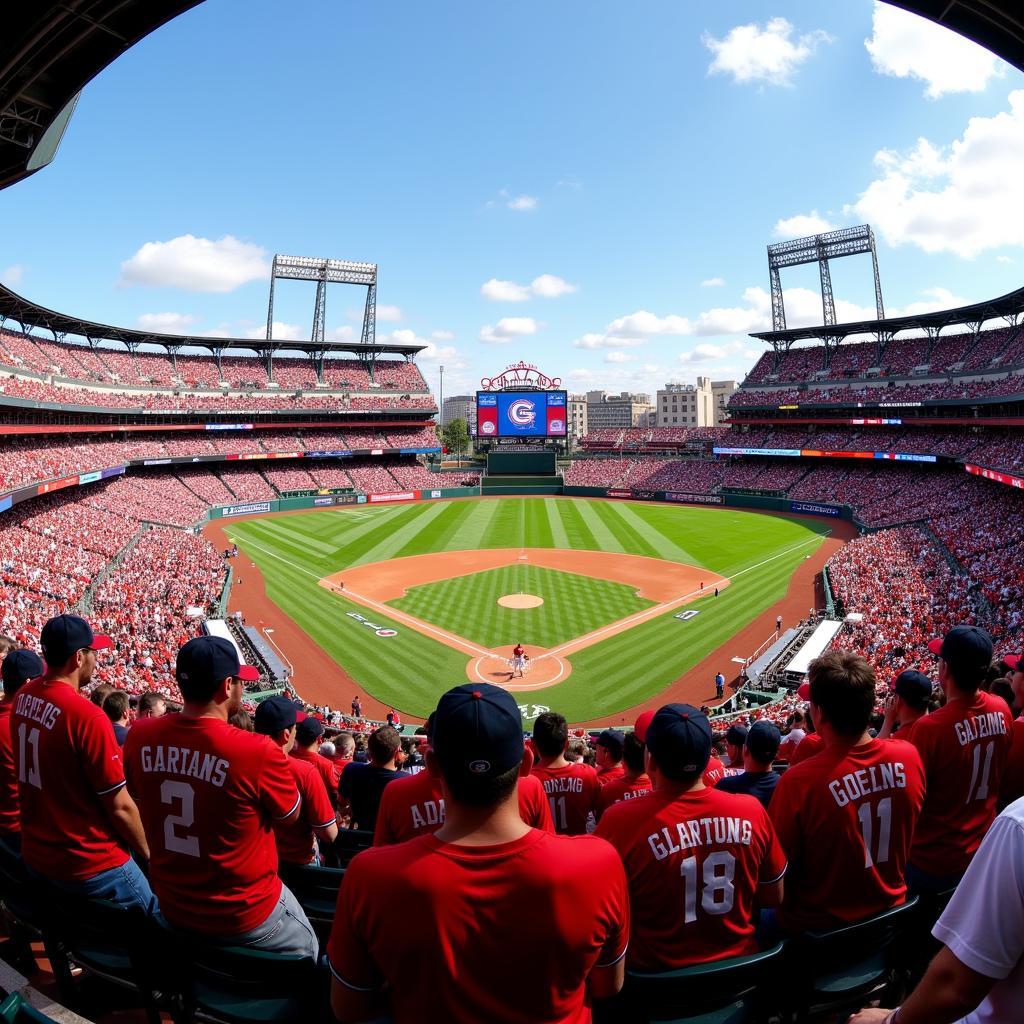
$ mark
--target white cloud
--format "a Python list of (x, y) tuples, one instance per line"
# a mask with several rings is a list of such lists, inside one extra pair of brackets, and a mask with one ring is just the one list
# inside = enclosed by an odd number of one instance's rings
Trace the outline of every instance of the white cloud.
[(815, 208), (808, 214), (798, 214), (791, 217), (778, 220), (774, 228), (775, 236), (791, 239), (819, 234), (834, 230), (836, 226), (821, 216)]
[(145, 331), (167, 334), (186, 334), (191, 333), (190, 328), (196, 321), (196, 317), (190, 314), (182, 314), (173, 312), (144, 313), (137, 318), (137, 326)]
[(1005, 255), (999, 255), (995, 258), (997, 262), (1005, 264), (1014, 264), (1015, 262), (1013, 258), (1009, 256)]
[(0, 281), (12, 288), (18, 285), (23, 278), (25, 267), (19, 264), (14, 264), (0, 271)]
[(643, 339), (637, 338), (628, 338), (612, 337), (602, 333), (586, 333), (572, 342), (573, 347), (590, 350), (609, 348), (621, 348), (634, 347), (643, 344)]
[[(272, 322), (272, 338), (288, 341), (308, 340), (308, 335), (300, 325), (277, 321)], [(251, 339), (266, 339), (266, 328), (263, 324), (245, 331), (244, 337)]]
[[(445, 371), (464, 369), (469, 365), (456, 347), (439, 345), (433, 340), (429, 340), (416, 334), (412, 329), (403, 328), (377, 339), (382, 344), (392, 343), (423, 346), (423, 350), (417, 354), (416, 358), (422, 361), (435, 362), (445, 361)], [(439, 331), (432, 334), (444, 334), (448, 332)]]
[(938, 147), (921, 138), (913, 150), (903, 153), (884, 149), (874, 156), (881, 175), (873, 181), (849, 209), (876, 228), (890, 245), (915, 244), (927, 253), (952, 252), (964, 258), (974, 258), (982, 252), (999, 247), (1024, 245), (1024, 89), (1009, 94), (1009, 109), (990, 117), (971, 118), (962, 136), (947, 147)]
[(455, 338), (454, 332), (446, 330), (435, 330), (431, 332), (431, 339), (435, 341), (449, 341)]
[(725, 280), (721, 277), (711, 277), (700, 282), (700, 287), (704, 288), (724, 286)]
[(484, 325), (479, 332), (479, 340), (487, 344), (505, 344), (518, 338), (535, 335), (541, 325), (533, 317), (507, 317), (499, 320), (496, 325)]
[(539, 201), (537, 197), (524, 194), (514, 195), (506, 189), (501, 189), (498, 194), (499, 198), (490, 200), (485, 204), (485, 208), (494, 208), (500, 206), (518, 212), (531, 212), (537, 208)]
[(620, 317), (610, 323), (606, 329), (606, 334), (614, 338), (636, 339), (664, 335), (686, 335), (692, 333), (692, 326), (687, 318), (676, 315), (662, 317), (645, 310), (640, 310), (626, 316)]
[(620, 363), (633, 362), (637, 360), (637, 356), (618, 350), (608, 351), (604, 358), (605, 363)]
[[(399, 306), (378, 303), (376, 307), (376, 320), (379, 322), (399, 322), (404, 319), (402, 311)], [(364, 307), (346, 309), (346, 317), (355, 322), (362, 323), (365, 310)]]
[(162, 242), (147, 242), (130, 258), (121, 264), (120, 284), (178, 288), (189, 291), (225, 293), (251, 281), (269, 278), (270, 266), (267, 252), (256, 244), (244, 242), (228, 234), (215, 241), (187, 234)]
[(556, 298), (576, 291), (578, 287), (558, 276), (550, 274), (543, 274), (533, 279), (529, 285), (521, 285), (516, 282), (492, 278), (482, 285), (480, 291), (482, 296), (492, 301), (519, 302), (528, 300), (533, 297)]
[(1005, 65), (997, 57), (974, 42), (924, 18), (880, 2), (874, 4), (872, 37), (864, 41), (871, 58), (873, 69), (881, 74), (901, 78), (913, 78), (926, 83), (925, 96), (934, 100), (947, 93), (982, 92), (991, 78), (1003, 76)]
[(325, 340), (330, 341), (349, 343), (355, 343), (358, 339), (355, 331), (351, 326), (346, 325), (337, 327), (325, 331)]
[(795, 73), (802, 63), (810, 58), (819, 44), (831, 42), (831, 37), (821, 29), (795, 37), (793, 25), (784, 18), (775, 16), (762, 27), (755, 23), (735, 27), (721, 40), (706, 34), (703, 38), (704, 45), (715, 55), (708, 69), (710, 74), (729, 74), (737, 84), (762, 83), (786, 86), (791, 85)]
[(739, 355), (747, 359), (755, 359), (761, 354), (761, 350), (753, 347), (752, 343), (741, 341), (735, 341), (722, 344), (701, 343), (678, 355), (679, 362), (687, 365), (725, 359)]

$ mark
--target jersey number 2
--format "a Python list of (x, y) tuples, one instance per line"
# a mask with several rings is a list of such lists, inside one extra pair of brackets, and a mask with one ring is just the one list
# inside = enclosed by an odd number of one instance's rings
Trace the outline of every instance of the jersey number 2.
[(198, 837), (177, 832), (178, 825), (186, 829), (194, 823), (194, 790), (192, 786), (183, 782), (172, 780), (166, 780), (161, 783), (160, 794), (162, 803), (171, 805), (180, 800), (180, 814), (168, 814), (164, 821), (164, 844), (167, 851), (194, 857), (200, 857)]

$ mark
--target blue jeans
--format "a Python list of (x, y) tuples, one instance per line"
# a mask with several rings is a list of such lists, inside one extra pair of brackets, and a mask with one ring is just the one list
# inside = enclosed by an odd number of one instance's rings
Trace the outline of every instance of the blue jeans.
[(225, 945), (246, 947), (266, 951), (305, 956), (316, 961), (319, 953), (318, 939), (302, 908), (287, 886), (282, 885), (281, 895), (275, 908), (263, 923), (250, 931), (235, 936), (225, 936), (216, 941)]
[(155, 914), (159, 906), (147, 879), (133, 859), (129, 858), (123, 865), (107, 870), (81, 882), (62, 882), (49, 880), (49, 884), (62, 891), (89, 899), (104, 899), (126, 907), (137, 907), (149, 916)]

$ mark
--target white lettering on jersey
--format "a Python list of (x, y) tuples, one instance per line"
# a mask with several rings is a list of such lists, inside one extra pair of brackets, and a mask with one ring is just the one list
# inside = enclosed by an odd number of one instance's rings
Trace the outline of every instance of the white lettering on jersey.
[(445, 801), (441, 799), (436, 801), (430, 800), (420, 804), (414, 804), (410, 806), (413, 827), (417, 830), (428, 826), (444, 824), (445, 818)]
[(875, 764), (845, 775), (829, 783), (828, 788), (838, 806), (843, 807), (854, 801), (874, 793), (895, 789), (906, 789), (906, 779), (905, 768), (902, 762)]
[(61, 709), (40, 697), (23, 693), (18, 695), (16, 705), (16, 713), (33, 721), (39, 722), (46, 730), (52, 730), (61, 713)]
[(986, 712), (972, 719), (968, 718), (955, 723), (955, 731), (960, 745), (965, 746), (976, 740), (999, 734), (1006, 735), (1006, 719), (1000, 712)]
[(565, 776), (553, 778), (544, 778), (543, 785), (546, 793), (549, 794), (568, 792), (581, 793), (583, 788), (583, 779), (579, 776)]
[(749, 819), (716, 816), (678, 822), (673, 828), (665, 827), (658, 832), (648, 836), (648, 843), (656, 860), (663, 860), (671, 854), (697, 847), (715, 845), (750, 845), (752, 841), (752, 824)]
[(145, 746), (140, 747), (140, 758), (143, 771), (149, 773), (177, 774), (201, 780), (220, 788), (225, 785), (227, 773), (230, 767), (229, 762), (212, 754), (192, 750), (186, 747)]

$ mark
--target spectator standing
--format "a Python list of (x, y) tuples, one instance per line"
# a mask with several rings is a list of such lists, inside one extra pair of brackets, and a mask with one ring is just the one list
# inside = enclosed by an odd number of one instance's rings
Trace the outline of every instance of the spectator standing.
[(102, 708), (112, 725), (115, 737), (119, 745), (123, 747), (129, 731), (129, 695), (124, 691), (115, 689), (112, 693), (108, 694), (103, 703)]
[(147, 691), (140, 696), (138, 707), (138, 719), (155, 718), (163, 716), (167, 710), (165, 701), (162, 695), (153, 691)]
[(925, 796), (924, 770), (915, 747), (902, 740), (873, 740), (867, 730), (874, 707), (875, 677), (870, 665), (859, 655), (833, 648), (812, 662), (809, 670), (811, 710), (826, 749), (786, 772), (776, 787), (769, 810), (790, 864), (786, 896), (777, 916), (784, 931), (793, 933), (829, 929), (858, 921), (905, 902), (906, 891), (904, 874), (914, 830)]
[(333, 798), (337, 791), (340, 777), (340, 769), (330, 760), (319, 753), (319, 748), (324, 732), (324, 725), (316, 718), (308, 714), (296, 725), (294, 741), (290, 755), (294, 759), (310, 763), (320, 775), (326, 788)]
[(906, 669), (893, 679), (891, 684), (892, 694), (887, 702), (883, 724), (878, 734), (878, 739), (886, 739), (898, 730), (904, 730), (902, 738), (906, 738), (906, 730), (926, 714), (932, 698), (933, 688), (931, 680), (921, 672)]
[(45, 668), (42, 661), (35, 652), (24, 649), (14, 649), (8, 651), (1, 664), (4, 697), (0, 705), (0, 842), (8, 852), (20, 856), (21, 842), (21, 828), (19, 810), (18, 781), (11, 731), (11, 712), (14, 706), (16, 693), (29, 681), (43, 675)]
[(780, 633), (782, 624), (782, 614), (778, 614), (776, 620), (776, 633)]
[(645, 746), (635, 731), (625, 734), (623, 745), (623, 760), (625, 771), (623, 777), (601, 787), (595, 815), (599, 822), (603, 813), (612, 806), (622, 801), (636, 799), (652, 792), (652, 783), (645, 769)]
[(126, 788), (121, 752), (107, 718), (99, 707), (81, 697), (81, 689), (92, 679), (98, 651), (111, 648), (110, 637), (94, 634), (88, 623), (78, 616), (62, 615), (46, 621), (40, 637), (46, 669), (45, 675), (22, 686), (9, 719), (18, 775), (23, 859), (28, 868), (62, 890), (89, 898), (104, 899), (152, 912), (156, 904), (148, 881), (128, 852), (133, 850), (144, 862), (150, 855), (137, 806)]
[(348, 764), (353, 762), (355, 751), (355, 740), (350, 732), (345, 731), (338, 734), (335, 738), (335, 755), (334, 762), (335, 770), (340, 774)]
[[(402, 844), (365, 851), (352, 860), (341, 886), (327, 957), (333, 974), (332, 1007), (340, 1020), (364, 1020), (388, 1012), (386, 990), (396, 1024), (424, 1019), (423, 996), (430, 992), (430, 1017), (456, 1023), (583, 1019), (589, 1018), (589, 996), (610, 996), (620, 989), (630, 917), (625, 876), (613, 849), (594, 837), (563, 838), (528, 828), (519, 816), (514, 792), (524, 749), (521, 717), (515, 699), (502, 688), (472, 683), (447, 692), (437, 706), (428, 771), (441, 775), (447, 820), (438, 832)], [(396, 919), (415, 919), (416, 929), (394, 928)], [(509, 970), (510, 963), (521, 962), (528, 950), (529, 970)]]
[(353, 828), (374, 831), (382, 793), (387, 785), (406, 776), (396, 768), (396, 756), (400, 746), (400, 736), (392, 726), (381, 726), (372, 732), (367, 739), (368, 763), (355, 762), (347, 766), (342, 773), (339, 788), (340, 797), (348, 802)]
[(720, 699), (723, 698), (726, 679), (723, 673), (719, 671), (715, 676), (716, 698)]
[(756, 798), (767, 808), (780, 778), (771, 768), (780, 746), (781, 736), (778, 726), (766, 720), (760, 720), (753, 723), (746, 732), (743, 750), (743, 773), (728, 776), (717, 783), (715, 788), (724, 792), (746, 794)]
[(254, 681), (258, 673), (250, 666), (240, 665), (235, 647), (222, 637), (202, 636), (188, 641), (176, 655), (176, 678), (185, 702), (181, 713), (135, 723), (126, 742), (125, 763), (132, 790), (137, 794), (152, 849), (150, 875), (161, 902), (161, 913), (173, 927), (207, 941), (316, 958), (319, 943), (301, 907), (278, 876), (278, 858), (272, 825), (297, 821), (301, 802), (286, 755), (270, 740), (228, 725), (228, 717), (241, 705), (244, 681)]
[(625, 769), (622, 761), (623, 755), (624, 733), (615, 729), (605, 729), (598, 737), (595, 743), (596, 764), (599, 783), (603, 786), (620, 779), (625, 775)]
[(594, 768), (582, 762), (568, 761), (565, 756), (569, 743), (568, 727), (565, 718), (556, 712), (543, 712), (534, 722), (533, 743), (538, 759), (532, 773), (540, 780), (547, 795), (552, 819), (557, 833), (564, 835), (581, 835), (587, 832), (588, 819), (595, 809), (601, 786)]
[(725, 735), (727, 758), (727, 775), (742, 772), (744, 761), (744, 749), (748, 734), (747, 727), (739, 724), (733, 724), (727, 730)]
[(622, 858), (629, 884), (632, 919), (628, 959), (631, 969), (657, 971), (756, 952), (754, 903), (775, 906), (781, 900), (786, 859), (765, 809), (754, 798), (706, 789), (702, 779), (712, 750), (712, 730), (706, 717), (698, 709), (686, 704), (669, 704), (657, 711), (646, 733), (648, 770), (655, 792), (608, 809), (595, 834), (610, 841)]
[[(296, 864), (319, 864), (321, 860), (317, 841), (332, 844), (338, 835), (338, 825), (331, 798), (320, 774), (314, 766), (306, 761), (289, 756), (288, 761), (302, 804), (299, 817), (291, 823), (274, 822), (274, 833), (279, 861)], [(257, 706), (254, 717), (254, 732), (270, 738), (286, 755), (295, 743), (297, 709), (293, 702), (282, 696), (274, 696), (265, 699)]]
[(1012, 740), (1012, 719), (1005, 700), (977, 689), (992, 659), (991, 637), (979, 627), (962, 625), (952, 628), (943, 639), (930, 641), (928, 649), (939, 656), (938, 680), (947, 700), (942, 708), (920, 719), (906, 730), (904, 738), (916, 747), (924, 764), (928, 789), (923, 810), (915, 832), (907, 878), (913, 890), (938, 891), (953, 887), (959, 881), (995, 816), (997, 799)]
[(360, 699), (358, 695), (355, 695), (351, 703), (351, 713), (354, 718), (362, 718), (362, 707)]

